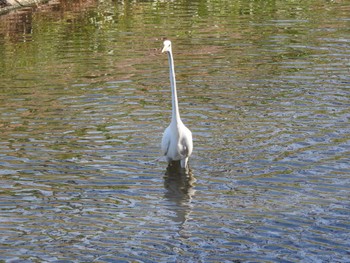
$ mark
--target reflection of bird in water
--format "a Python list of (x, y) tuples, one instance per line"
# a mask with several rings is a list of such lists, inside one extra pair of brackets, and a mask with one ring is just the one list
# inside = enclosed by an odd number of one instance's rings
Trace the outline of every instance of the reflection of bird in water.
[(187, 168), (188, 159), (191, 154), (193, 149), (192, 134), (190, 130), (184, 125), (180, 117), (177, 95), (175, 75), (174, 66), (171, 43), (169, 40), (164, 40), (164, 46), (162, 52), (166, 52), (168, 55), (170, 74), (170, 79), (172, 95), (172, 116), (170, 125), (165, 129), (162, 140), (161, 145), (161, 149), (163, 154), (166, 158), (169, 163), (180, 160), (182, 168)]
[(194, 184), (196, 180), (193, 175), (191, 170), (186, 171), (182, 169), (179, 162), (174, 162), (167, 167), (164, 178), (164, 186), (166, 190), (165, 197), (168, 200), (172, 202), (169, 205), (169, 209), (175, 213), (175, 217), (172, 217), (173, 221), (178, 222), (182, 224), (186, 222), (188, 219), (192, 209), (191, 200), (195, 193)]

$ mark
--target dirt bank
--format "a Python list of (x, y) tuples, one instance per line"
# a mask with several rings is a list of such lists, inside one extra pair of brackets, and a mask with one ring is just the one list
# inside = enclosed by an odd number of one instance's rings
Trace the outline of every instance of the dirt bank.
[(38, 5), (42, 3), (48, 2), (50, 0), (0, 0), (0, 15), (4, 14), (12, 10), (20, 8), (25, 7), (36, 5)]

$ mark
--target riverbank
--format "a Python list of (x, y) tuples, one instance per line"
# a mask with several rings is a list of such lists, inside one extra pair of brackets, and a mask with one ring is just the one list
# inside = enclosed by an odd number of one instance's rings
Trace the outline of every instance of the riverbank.
[(0, 15), (7, 13), (12, 10), (17, 9), (24, 7), (39, 5), (39, 4), (48, 2), (50, 0), (0, 0)]

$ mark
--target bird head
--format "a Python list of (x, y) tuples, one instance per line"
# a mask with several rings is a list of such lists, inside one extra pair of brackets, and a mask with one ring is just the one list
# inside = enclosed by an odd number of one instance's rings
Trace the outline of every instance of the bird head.
[(162, 50), (162, 53), (167, 52), (171, 52), (171, 42), (170, 40), (166, 40), (163, 42), (164, 46)]

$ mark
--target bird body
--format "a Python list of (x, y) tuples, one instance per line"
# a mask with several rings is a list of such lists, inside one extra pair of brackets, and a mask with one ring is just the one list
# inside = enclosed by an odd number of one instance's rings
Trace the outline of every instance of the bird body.
[(191, 154), (193, 149), (192, 134), (190, 130), (184, 125), (180, 117), (177, 95), (175, 75), (171, 44), (169, 40), (164, 41), (164, 46), (162, 52), (166, 52), (168, 54), (170, 74), (170, 79), (172, 95), (172, 116), (170, 125), (165, 129), (162, 140), (161, 145), (161, 149), (169, 164), (173, 161), (180, 161), (182, 168), (188, 168), (188, 159)]

